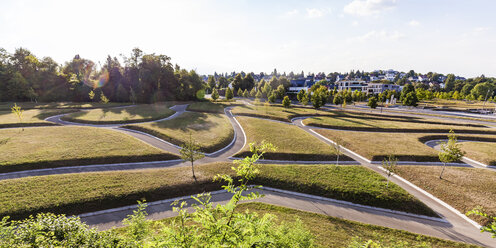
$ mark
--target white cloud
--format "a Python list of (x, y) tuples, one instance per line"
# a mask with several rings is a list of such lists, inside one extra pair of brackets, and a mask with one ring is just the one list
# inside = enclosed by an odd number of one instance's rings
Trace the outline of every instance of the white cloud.
[(288, 11), (283, 14), (282, 17), (291, 17), (295, 16), (299, 14), (299, 11), (297, 9), (293, 9), (293, 10)]
[(415, 27), (420, 25), (420, 22), (419, 22), (415, 20), (410, 20), (412, 21), (408, 22), (408, 25), (412, 27)]
[(350, 39), (350, 41), (357, 41), (362, 42), (375, 40), (388, 41), (396, 41), (405, 37), (406, 36), (402, 33), (398, 31), (389, 32), (384, 30), (380, 31), (373, 30), (361, 36), (355, 37)]
[(476, 27), (475, 29), (474, 27), (474, 32), (478, 33), (487, 31), (491, 28), (489, 27)]
[(367, 16), (376, 15), (384, 11), (394, 8), (396, 4), (396, 0), (354, 0), (348, 4), (344, 8), (345, 13), (357, 16)]
[(330, 9), (323, 9), (311, 8), (307, 8), (306, 11), (307, 17), (310, 18), (318, 18), (322, 17), (327, 14), (331, 12)]
[(353, 21), (352, 23), (352, 27), (353, 26), (355, 27), (359, 25), (359, 22), (357, 21)]

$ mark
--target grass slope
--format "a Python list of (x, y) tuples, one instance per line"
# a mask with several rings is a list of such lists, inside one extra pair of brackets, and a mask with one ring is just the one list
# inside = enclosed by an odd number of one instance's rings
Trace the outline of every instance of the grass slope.
[(193, 112), (185, 112), (176, 118), (169, 120), (157, 122), (129, 125), (123, 127), (144, 132), (151, 134), (174, 144), (181, 145), (189, 140), (189, 134), (198, 143), (202, 151), (210, 153), (218, 150), (228, 145), (234, 139), (234, 131), (228, 118), (223, 114)]
[(462, 150), (466, 152), (465, 157), (471, 158), (488, 165), (496, 166), (496, 143), (492, 142), (461, 142), (460, 145)]
[(244, 105), (233, 108), (232, 112), (234, 115), (238, 115), (258, 117), (288, 122), (293, 118), (301, 116), (316, 115), (329, 115), (329, 111), (320, 110), (316, 110), (310, 107), (299, 107), (285, 108), (280, 104), (272, 104), (270, 105)]
[(23, 102), (0, 102), (0, 111), (10, 111), (11, 107), (15, 104), (26, 110), (29, 109), (81, 109), (104, 108), (120, 106), (125, 105), (129, 105), (132, 103), (116, 103), (110, 102), (110, 103), (86, 102), (57, 102), (45, 103)]
[[(484, 169), (470, 168), (448, 167), (443, 174), (443, 179), (438, 178), (443, 167), (417, 166), (400, 166), (398, 169), (398, 174), (409, 181), (439, 198), (463, 213), (468, 211), (479, 205), (484, 207), (490, 213), (496, 216), (496, 202), (493, 200), (496, 199), (496, 172)], [(472, 218), (482, 224), (484, 221), (478, 217), (470, 216)]]
[[(196, 185), (191, 175), (191, 169), (187, 167), (168, 168), (128, 171), (100, 172), (32, 177), (0, 181), (0, 216), (10, 215), (16, 218), (21, 218), (40, 211), (49, 211), (58, 213), (75, 214), (134, 204), (144, 198), (148, 201), (153, 201), (220, 189), (220, 185), (211, 181), (216, 174), (232, 174), (231, 163), (214, 163), (194, 166), (198, 181)], [(386, 180), (374, 172), (358, 166), (337, 166), (275, 165), (259, 165), (260, 173), (254, 183), (328, 197), (369, 205), (422, 214), (433, 215), (431, 210), (396, 185), (390, 183), (390, 191), (385, 191)]]
[(149, 121), (165, 118), (173, 114), (175, 112), (170, 109), (172, 103), (159, 103), (155, 104), (143, 104), (129, 107), (119, 108), (94, 109), (86, 111), (83, 111), (67, 115), (62, 117), (62, 120), (74, 122), (96, 124), (107, 124), (130, 123)]
[(165, 153), (134, 138), (118, 132), (98, 128), (86, 127), (38, 127), (34, 128), (27, 128), (23, 131), (20, 129), (8, 129), (0, 130), (0, 140), (4, 140), (5, 144), (0, 145), (2, 150), (2, 155), (0, 158), (0, 172), (7, 172), (23, 170), (67, 166), (103, 163), (131, 162), (157, 160), (164, 160), (177, 158), (176, 155)]
[(66, 113), (73, 112), (77, 110), (65, 109), (31, 109), (29, 110), (24, 110), (22, 116), (22, 123), (19, 123), (18, 117), (13, 113), (10, 110), (0, 111), (0, 128), (13, 127), (29, 126), (56, 125), (50, 122), (49, 122), (43, 120), (48, 117)]
[(496, 134), (496, 132), (482, 125), (469, 124), (448, 122), (444, 121), (434, 121), (422, 118), (393, 118), (386, 116), (365, 114), (345, 113), (343, 112), (331, 117), (324, 116), (322, 117), (314, 117), (303, 120), (304, 125), (346, 130), (368, 131), (385, 132), (404, 132), (427, 133), (448, 133), (452, 129), (457, 133), (470, 133), (487, 134), (489, 133)]
[(189, 105), (188, 104), (187, 110), (190, 111), (204, 112), (217, 113), (224, 113), (224, 108), (232, 106), (236, 106), (240, 105), (240, 104), (234, 101), (233, 102), (221, 101), (217, 102), (207, 101), (203, 101), (201, 102), (195, 102)]
[[(277, 151), (265, 153), (264, 159), (285, 160), (315, 160), (335, 160), (336, 156), (332, 151), (331, 147), (314, 137), (310, 134), (296, 126), (288, 124), (273, 121), (247, 117), (237, 117), (247, 136), (247, 143), (260, 142), (264, 140), (273, 144), (277, 147)], [(244, 157), (249, 155), (249, 146), (245, 146), (239, 153), (234, 156), (238, 157)], [(340, 159), (349, 160), (346, 156), (340, 156)]]

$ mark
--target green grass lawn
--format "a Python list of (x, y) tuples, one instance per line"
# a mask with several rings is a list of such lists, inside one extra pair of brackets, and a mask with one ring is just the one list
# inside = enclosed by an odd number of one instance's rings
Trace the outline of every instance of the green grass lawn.
[[(335, 160), (336, 157), (330, 146), (322, 142), (297, 126), (273, 121), (247, 117), (237, 117), (247, 136), (247, 144), (258, 141), (258, 143), (264, 140), (273, 144), (277, 147), (277, 151), (273, 152), (269, 152), (264, 155), (264, 159), (291, 160)], [(243, 157), (249, 154), (249, 146), (247, 145), (235, 156), (238, 157)], [(344, 156), (340, 156), (340, 159), (349, 159)]]
[(0, 140), (7, 141), (1, 145), (2, 155), (0, 158), (0, 172), (6, 172), (33, 169), (103, 163), (131, 162), (157, 160), (164, 160), (178, 158), (175, 155), (163, 152), (132, 137), (118, 132), (104, 129), (87, 127), (36, 127), (32, 128), (26, 128), (22, 132), (20, 128), (14, 129), (6, 129), (0, 130)]
[(419, 103), (420, 106), (425, 106), (443, 108), (450, 108), (464, 110), (469, 109), (486, 108), (490, 108), (494, 107), (494, 103), (485, 103), (485, 105), (483, 101), (475, 101), (455, 100), (436, 99), (432, 100), (425, 100)]
[(191, 135), (194, 141), (198, 143), (203, 152), (214, 152), (228, 145), (234, 139), (234, 131), (228, 118), (224, 114), (193, 112), (185, 112), (176, 118), (169, 120), (158, 122), (147, 123), (130, 125), (126, 125), (125, 128), (146, 132), (177, 145), (181, 145), (188, 141)]
[(188, 104), (187, 110), (190, 111), (204, 112), (219, 113), (224, 113), (224, 108), (231, 106), (237, 106), (241, 104), (234, 101), (230, 102), (224, 101), (219, 101), (215, 102), (209, 101), (203, 101), (201, 102), (195, 102), (189, 105)]
[[(153, 201), (220, 189), (220, 184), (212, 181), (213, 177), (218, 174), (233, 174), (231, 168), (233, 163), (215, 163), (211, 164), (197, 165), (195, 171), (199, 182), (195, 184), (189, 167), (183, 167), (127, 171), (100, 172), (32, 177), (7, 180), (0, 181), (0, 216), (10, 215), (16, 218), (21, 218), (40, 211), (48, 211), (58, 213), (75, 214), (134, 204), (141, 199)], [(378, 174), (361, 166), (303, 165), (257, 165), (261, 172), (253, 183), (339, 199), (362, 204), (429, 215), (434, 215), (430, 209), (396, 185), (390, 184), (389, 190), (385, 190), (386, 180)]]
[(347, 130), (377, 131), (388, 132), (413, 132), (448, 133), (451, 129), (458, 133), (477, 133), (484, 134), (491, 133), (496, 134), (496, 131), (488, 128), (482, 125), (456, 123), (444, 121), (434, 121), (423, 118), (393, 118), (387, 115), (383, 116), (379, 115), (363, 114), (340, 112), (334, 112), (336, 116), (324, 116), (314, 117), (303, 120), (304, 125)]
[(465, 156), (488, 165), (496, 166), (496, 143), (492, 142), (461, 142), (460, 145), (462, 150), (466, 152)]
[[(113, 107), (125, 105), (129, 105), (132, 103), (114, 103), (108, 102), (110, 103), (86, 102), (57, 102), (45, 103), (23, 102), (15, 103), (23, 109), (80, 109), (103, 108)], [(13, 105), (14, 107), (15, 102), (0, 102), (0, 111), (10, 110)]]
[[(428, 140), (447, 139), (447, 134), (441, 134), (404, 133), (363, 132), (315, 129), (316, 132), (332, 140), (341, 139), (343, 142), (343, 146), (351, 150), (372, 161), (381, 161), (389, 155), (393, 155), (401, 161), (434, 162), (438, 162), (438, 151), (424, 144)], [(475, 140), (496, 142), (496, 135), (473, 135), (463, 134), (458, 136), (458, 139)], [(478, 157), (472, 157), (474, 160)]]
[(45, 118), (56, 115), (66, 113), (74, 112), (76, 110), (66, 109), (31, 109), (27, 110), (24, 110), (22, 116), (22, 123), (19, 123), (19, 120), (17, 116), (9, 110), (0, 111), (0, 128), (10, 127), (27, 126), (49, 125), (54, 124), (50, 122), (44, 121)]
[[(496, 213), (496, 186), (496, 172), (484, 169), (472, 168), (447, 167), (443, 175), (443, 179), (438, 179), (443, 167), (419, 166), (398, 166), (398, 174), (402, 177), (444, 201), (458, 210), (463, 214), (479, 205), (483, 207), (494, 216)], [(486, 223), (482, 219), (474, 216), (469, 217), (477, 221), (482, 224)]]
[(75, 113), (64, 116), (62, 119), (68, 121), (84, 123), (101, 124), (133, 123), (155, 120), (167, 117), (175, 113), (169, 108), (175, 104), (169, 103), (158, 103), (156, 104), (141, 104), (136, 106), (121, 108), (99, 109), (94, 109)]
[(253, 106), (249, 105), (244, 105), (233, 108), (232, 113), (235, 115), (251, 116), (271, 119), (289, 122), (293, 118), (300, 116), (317, 115), (329, 115), (329, 111), (320, 110), (316, 110), (310, 107), (297, 107), (285, 108), (280, 104), (276, 104), (266, 105), (262, 104)]

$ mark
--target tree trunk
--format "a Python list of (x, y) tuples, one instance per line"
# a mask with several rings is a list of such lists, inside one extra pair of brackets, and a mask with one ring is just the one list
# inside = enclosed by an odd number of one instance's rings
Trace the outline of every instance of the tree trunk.
[(191, 161), (191, 165), (193, 177), (195, 181), (196, 183), (197, 181), (197, 177), (196, 179), (194, 168), (193, 161)]
[(339, 165), (339, 152), (337, 155), (337, 165)]
[(444, 164), (443, 167), (443, 168), (439, 177), (441, 180), (442, 178), (442, 176), (444, 172), (446, 165), (446, 163), (442, 163)]

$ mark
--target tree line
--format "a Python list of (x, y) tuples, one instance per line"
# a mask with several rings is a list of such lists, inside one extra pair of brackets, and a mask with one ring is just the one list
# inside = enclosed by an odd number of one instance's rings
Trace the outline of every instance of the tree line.
[(131, 102), (148, 103), (167, 100), (191, 100), (196, 98), (198, 92), (204, 89), (204, 84), (200, 76), (193, 70), (181, 69), (178, 65), (172, 66), (171, 58), (165, 55), (152, 53), (148, 55), (138, 48), (134, 48), (128, 56), (123, 56), (123, 66), (118, 59), (109, 55), (103, 65), (99, 66), (94, 62), (76, 55), (72, 60), (59, 64), (49, 57), (38, 58), (28, 50), (23, 48), (17, 48), (13, 54), (9, 53), (4, 49), (0, 48), (0, 101), (40, 101), (44, 102), (63, 101), (70, 101), (79, 102), (107, 100), (115, 102)]

